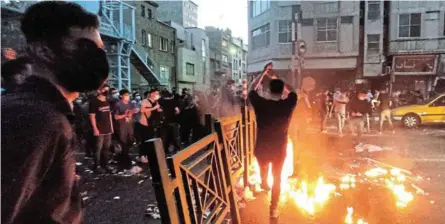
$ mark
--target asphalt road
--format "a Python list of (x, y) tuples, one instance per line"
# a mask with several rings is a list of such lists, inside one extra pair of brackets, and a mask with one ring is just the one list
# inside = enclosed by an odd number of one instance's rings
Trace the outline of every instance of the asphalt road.
[[(333, 130), (322, 136), (315, 134), (307, 138), (306, 144), (297, 144), (297, 147), (306, 149), (307, 153), (318, 157), (327, 156), (341, 156), (348, 157), (357, 155), (353, 150), (354, 146), (360, 142), (377, 145), (389, 150), (382, 152), (361, 154), (389, 164), (410, 170), (424, 178), (419, 185), (430, 195), (416, 197), (415, 203), (403, 212), (391, 210), (391, 206), (382, 206), (388, 203), (387, 197), (381, 190), (371, 194), (366, 190), (353, 197), (361, 200), (346, 201), (339, 199), (332, 200), (331, 204), (326, 205), (324, 211), (316, 217), (309, 217), (304, 214), (294, 204), (289, 202), (281, 205), (281, 217), (277, 220), (270, 220), (268, 214), (268, 198), (265, 194), (261, 195), (255, 200), (248, 202), (246, 208), (241, 209), (242, 223), (342, 223), (346, 213), (345, 204), (356, 203), (357, 211), (376, 218), (366, 220), (372, 223), (445, 223), (445, 185), (441, 184), (445, 182), (445, 131), (443, 127), (434, 127), (415, 130), (398, 130), (396, 134), (385, 133), (381, 135), (373, 133), (358, 138), (347, 135), (341, 138)], [(145, 168), (142, 173), (131, 176), (125, 176), (121, 174), (111, 175), (98, 175), (90, 173), (88, 167), (92, 162), (80, 156), (78, 168), (82, 177), (81, 186), (85, 203), (85, 223), (89, 224), (114, 223), (125, 224), (154, 223), (160, 223), (160, 219), (154, 219), (146, 214), (147, 207), (156, 203), (150, 179), (149, 171)], [(323, 161), (313, 160), (313, 163), (322, 164)], [(362, 204), (366, 205), (364, 209), (360, 208)], [(306, 156), (303, 152), (301, 156)]]

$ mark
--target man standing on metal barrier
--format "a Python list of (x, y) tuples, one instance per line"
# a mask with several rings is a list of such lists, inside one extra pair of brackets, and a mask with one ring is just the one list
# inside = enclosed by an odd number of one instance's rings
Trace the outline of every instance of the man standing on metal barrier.
[[(263, 79), (267, 72), (262, 72), (252, 83), (249, 90), (249, 99), (255, 111), (258, 129), (256, 147), (254, 153), (260, 167), (260, 173), (262, 181), (261, 188), (268, 190), (267, 181), (267, 174), (270, 163), (272, 166), (272, 171), (274, 182), (272, 190), (270, 213), (271, 218), (278, 218), (278, 204), (281, 191), (281, 175), (282, 169), (286, 155), (286, 148), (288, 136), (288, 128), (293, 111), (297, 103), (297, 96), (293, 89), (286, 87), (285, 83), (279, 79), (273, 79), (270, 81), (269, 88), (270, 93), (268, 99), (261, 97), (257, 92), (261, 84)], [(287, 98), (283, 97), (283, 93), (288, 93)]]

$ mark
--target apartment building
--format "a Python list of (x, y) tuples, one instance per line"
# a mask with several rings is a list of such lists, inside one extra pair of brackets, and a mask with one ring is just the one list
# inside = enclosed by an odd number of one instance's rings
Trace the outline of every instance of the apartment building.
[(291, 73), (292, 66), (291, 59), (293, 52), (292, 35), (292, 22), (296, 24), (296, 38), (306, 41), (307, 51), (304, 57), (303, 76), (312, 76), (317, 82), (317, 86), (333, 86), (346, 85), (356, 78), (358, 64), (360, 31), (359, 27), (360, 11), (360, 2), (356, 1), (250, 1), (248, 9), (249, 39), (248, 73), (260, 72), (267, 62), (273, 62), (275, 71), (279, 76), (288, 81), (292, 80)]
[(209, 39), (209, 50), (210, 66), (211, 84), (213, 88), (217, 88), (223, 84), (227, 80), (232, 78), (232, 58), (230, 53), (230, 49), (232, 36), (231, 31), (227, 29), (225, 30), (219, 29), (215, 27), (205, 27), (206, 33)]
[(188, 0), (178, 1), (161, 1), (156, 1), (159, 5), (158, 11), (159, 13), (159, 20), (164, 21), (172, 21), (186, 28), (191, 27), (198, 27), (198, 5), (192, 1)]
[[(140, 55), (144, 55), (147, 59), (149, 65), (157, 75), (161, 85), (164, 86), (171, 87), (175, 85), (176, 80), (176, 30), (168, 24), (163, 22), (159, 21), (158, 17), (159, 13), (157, 10), (159, 5), (153, 1), (134, 1), (128, 2), (135, 7), (136, 37), (135, 47), (138, 51)], [(134, 66), (132, 66), (132, 81), (134, 86), (140, 85), (139, 89), (144, 89), (151, 85), (139, 75), (138, 69)]]
[(186, 88), (193, 90), (205, 91), (210, 85), (210, 71), (209, 48), (209, 40), (204, 29), (196, 28), (184, 28), (179, 24), (169, 21), (169, 24), (176, 29), (177, 39), (177, 81), (176, 86), (181, 89)]
[(436, 78), (444, 75), (445, 37), (445, 2), (441, 1), (390, 1), (389, 13), (388, 64), (395, 75), (395, 79), (394, 90), (401, 90), (405, 89), (421, 91), (425, 95), (431, 90), (435, 84)]
[(234, 80), (237, 84), (241, 84), (243, 80), (247, 80), (247, 46), (243, 41), (241, 38), (234, 38), (233, 36), (231, 43), (229, 44), (231, 44), (229, 52), (231, 56), (232, 60), (232, 80)]

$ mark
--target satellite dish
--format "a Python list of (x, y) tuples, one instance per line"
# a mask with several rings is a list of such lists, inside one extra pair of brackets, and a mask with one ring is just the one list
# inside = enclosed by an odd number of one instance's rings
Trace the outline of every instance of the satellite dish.
[(98, 15), (100, 11), (100, 2), (99, 0), (91, 1), (82, 1), (76, 0), (78, 1), (71, 1), (73, 2), (80, 5), (87, 11), (94, 14)]

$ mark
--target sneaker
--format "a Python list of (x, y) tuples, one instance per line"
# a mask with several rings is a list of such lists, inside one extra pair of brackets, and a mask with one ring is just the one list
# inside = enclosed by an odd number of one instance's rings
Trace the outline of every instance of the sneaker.
[(270, 187), (266, 184), (265, 185), (261, 184), (260, 186), (262, 190), (267, 192), (270, 191)]
[(275, 219), (277, 219), (279, 216), (278, 209), (270, 209), (270, 218)]

